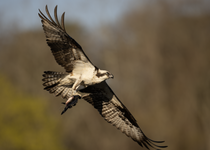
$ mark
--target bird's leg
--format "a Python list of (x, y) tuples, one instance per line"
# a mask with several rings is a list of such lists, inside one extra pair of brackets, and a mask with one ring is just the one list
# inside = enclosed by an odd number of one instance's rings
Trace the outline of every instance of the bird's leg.
[(73, 98), (79, 96), (81, 98), (80, 94), (76, 92), (78, 91), (76, 91), (80, 85), (81, 81), (80, 77), (79, 79), (75, 81), (74, 85), (72, 87), (73, 93), (72, 91), (72, 96), (69, 98), (68, 99), (65, 104), (67, 105), (67, 104), (73, 100)]
[(76, 92), (76, 91), (79, 87), (82, 81), (81, 79), (81, 75), (80, 78), (76, 80), (73, 86), (72, 87), (74, 94), (73, 92), (73, 96)]
[(77, 80), (76, 81), (72, 87), (73, 93), (71, 97), (69, 97), (65, 103), (62, 103), (66, 105), (64, 109), (61, 114), (61, 115), (67, 111), (67, 109), (73, 107), (71, 106), (75, 106), (78, 101), (79, 98), (80, 100), (81, 96), (77, 91), (76, 91), (80, 85), (81, 81), (80, 79)]
[[(72, 96), (75, 97), (79, 96), (81, 99), (81, 96), (78, 92), (77, 94), (77, 89), (78, 89), (82, 81), (80, 76), (80, 78), (78, 79), (77, 79), (72, 87), (73, 92)], [(68, 100), (67, 99), (67, 101), (68, 101)]]

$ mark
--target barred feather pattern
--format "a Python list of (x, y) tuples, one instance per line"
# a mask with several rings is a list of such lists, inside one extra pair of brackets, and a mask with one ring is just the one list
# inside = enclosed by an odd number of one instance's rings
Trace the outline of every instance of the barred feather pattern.
[[(44, 73), (43, 78), (45, 89), (51, 93), (53, 93), (57, 96), (61, 95), (65, 100), (71, 97), (73, 93), (72, 86), (75, 81), (66, 84), (61, 82), (63, 78), (64, 78), (73, 70), (76, 65), (78, 60), (82, 61), (86, 63), (91, 62), (86, 55), (79, 44), (72, 38), (67, 34), (64, 25), (64, 13), (62, 14), (61, 19), (61, 24), (59, 23), (57, 15), (57, 6), (55, 7), (54, 12), (54, 20), (50, 15), (50, 14), (46, 5), (46, 9), (47, 17), (39, 10), (39, 16), (42, 21), (43, 27), (46, 37), (47, 44), (49, 45), (57, 63), (63, 67), (64, 67), (67, 73), (57, 72), (48, 71)], [(147, 138), (138, 125), (135, 119), (129, 111), (117, 97), (106, 83), (105, 81), (102, 82), (85, 88), (78, 91), (82, 98), (93, 105), (97, 109), (101, 115), (107, 122), (111, 124), (138, 143), (140, 146), (144, 146), (148, 149), (151, 147), (157, 150), (162, 148), (166, 148), (168, 146), (162, 146), (158, 144), (165, 141), (155, 141)]]
[(62, 14), (61, 19), (61, 25), (58, 19), (57, 12), (57, 6), (55, 7), (54, 12), (54, 20), (51, 16), (48, 10), (48, 8), (46, 5), (46, 11), (47, 15), (46, 16), (39, 10), (40, 13), (38, 14), (41, 19), (42, 24), (46, 38), (47, 43), (50, 47), (55, 59), (58, 64), (65, 68), (67, 72), (71, 72), (73, 70), (75, 61), (80, 60), (86, 62), (90, 62), (89, 58), (86, 55), (82, 49), (82, 48), (72, 37), (67, 34), (65, 29), (64, 22), (64, 15), (65, 13)]
[(59, 82), (68, 75), (69, 75), (69, 73), (59, 72), (49, 71), (45, 71), (43, 75), (44, 78), (42, 79), (43, 83), (44, 81), (43, 86), (45, 86), (45, 88), (43, 88), (51, 93), (54, 93), (56, 97), (57, 96), (61, 95), (62, 97), (62, 98), (66, 99), (70, 98), (73, 94), (72, 86), (74, 82), (73, 80), (72, 83), (67, 84), (69, 85), (64, 85)]
[(163, 143), (165, 141), (155, 141), (148, 138), (142, 131), (138, 125), (135, 119), (129, 111), (117, 97), (109, 87), (106, 83), (104, 80), (104, 82), (91, 86), (81, 90), (82, 93), (86, 93), (82, 98), (91, 104), (97, 109), (100, 114), (106, 121), (114, 126), (118, 129), (123, 133), (137, 142), (140, 146), (145, 147), (148, 149), (151, 147), (157, 150), (162, 148), (166, 148), (167, 146), (156, 145), (159, 143)]

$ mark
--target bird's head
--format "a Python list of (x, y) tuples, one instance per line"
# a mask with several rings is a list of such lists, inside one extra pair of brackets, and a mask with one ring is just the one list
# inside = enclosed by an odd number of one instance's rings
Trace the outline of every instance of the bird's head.
[(110, 78), (114, 78), (114, 76), (109, 72), (105, 70), (103, 70), (97, 69), (96, 72), (96, 77), (99, 83), (100, 82), (101, 82)]

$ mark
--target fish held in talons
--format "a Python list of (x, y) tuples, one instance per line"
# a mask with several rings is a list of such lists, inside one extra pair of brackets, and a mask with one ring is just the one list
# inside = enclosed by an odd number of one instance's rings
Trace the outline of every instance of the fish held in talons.
[(81, 99), (81, 96), (79, 95), (73, 95), (75, 96), (71, 96), (66, 102), (63, 102), (61, 103), (66, 105), (64, 109), (61, 113), (61, 115), (65, 113), (67, 110), (73, 106), (75, 106), (78, 101), (78, 99)]

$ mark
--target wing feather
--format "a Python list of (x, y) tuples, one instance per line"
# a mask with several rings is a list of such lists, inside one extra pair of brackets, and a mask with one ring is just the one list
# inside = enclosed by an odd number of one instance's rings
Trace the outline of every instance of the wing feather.
[(57, 63), (66, 69), (67, 72), (71, 72), (74, 67), (74, 62), (78, 60), (80, 60), (86, 63), (91, 63), (89, 59), (86, 55), (82, 49), (82, 47), (72, 38), (67, 34), (65, 29), (64, 22), (64, 15), (65, 13), (62, 14), (61, 19), (61, 25), (59, 22), (57, 14), (57, 6), (55, 7), (54, 12), (54, 16), (55, 20), (52, 18), (48, 10), (48, 8), (46, 5), (46, 13), (48, 17), (46, 17), (39, 9), (39, 14), (38, 14), (41, 19), (42, 24), (46, 36), (46, 40), (49, 47), (50, 46), (52, 52)]
[(104, 119), (109, 123), (116, 127), (129, 137), (130, 137), (135, 141), (141, 146), (143, 146), (147, 148), (152, 147), (156, 149), (168, 147), (166, 146), (161, 146), (154, 144), (157, 143), (161, 143), (165, 141), (157, 141), (151, 140), (147, 138), (138, 125), (135, 119), (129, 111), (116, 96), (106, 83), (105, 81), (101, 83), (91, 86), (79, 91), (84, 95), (82, 98), (93, 105), (99, 112)]
[(60, 28), (61, 26), (58, 20), (57, 13), (57, 4), (54, 10), (54, 15), (56, 23)]
[(61, 25), (64, 31), (66, 32), (65, 27), (64, 20), (65, 12), (64, 12), (61, 17)]

